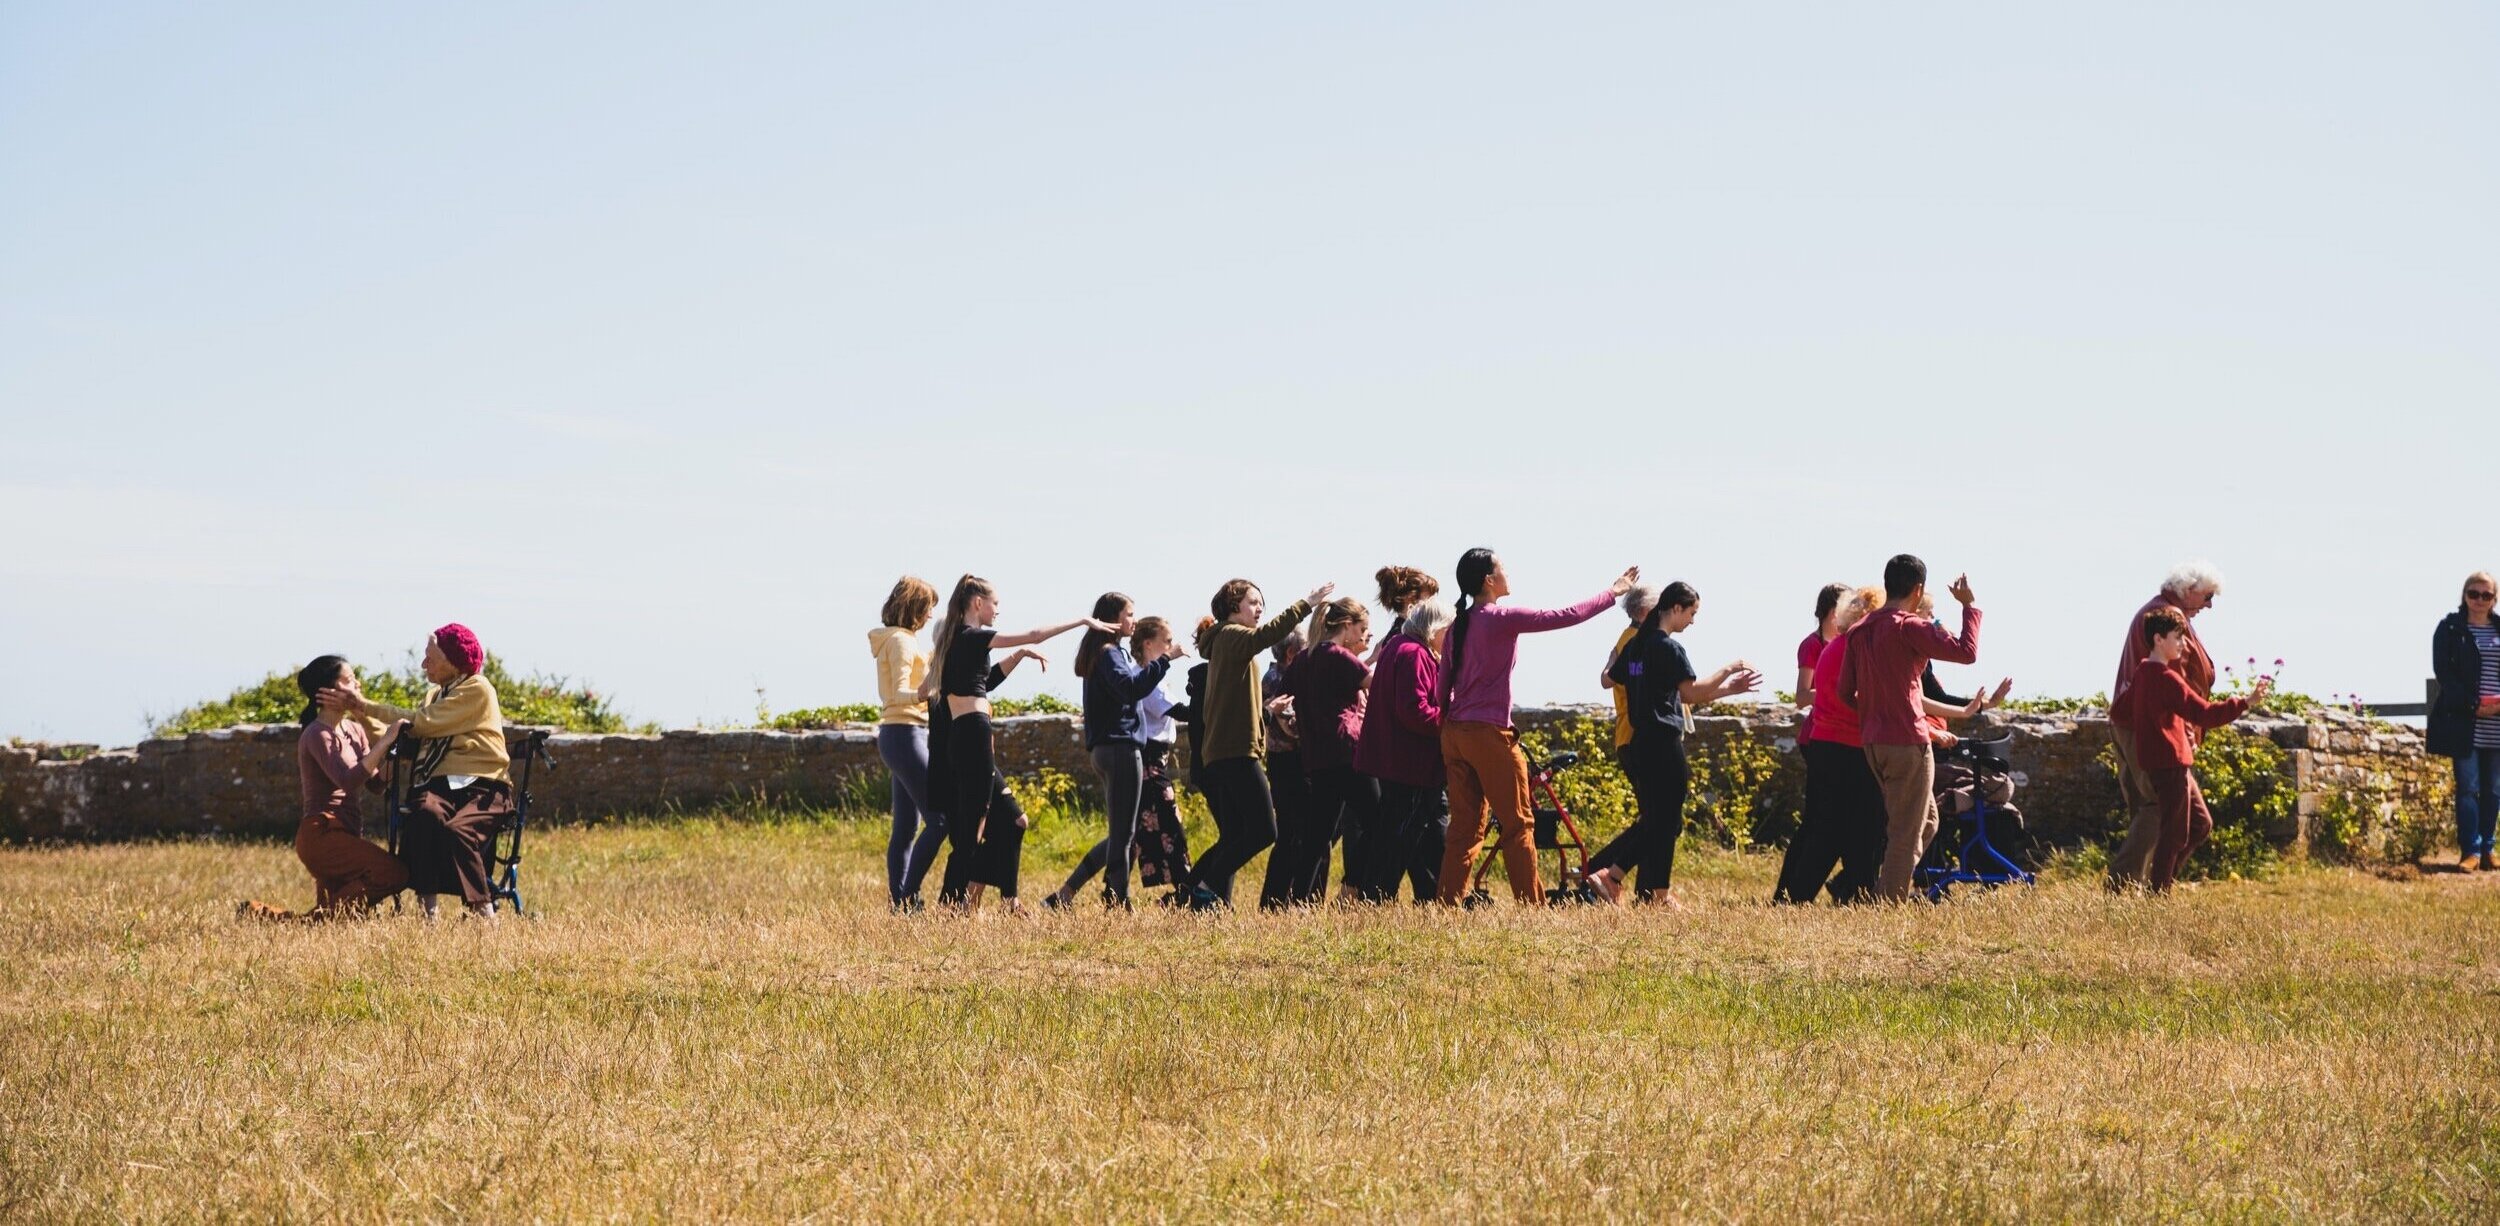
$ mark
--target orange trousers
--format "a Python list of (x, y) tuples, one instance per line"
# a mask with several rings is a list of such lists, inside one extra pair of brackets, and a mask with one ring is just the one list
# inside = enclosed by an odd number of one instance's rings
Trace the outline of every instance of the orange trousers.
[(1499, 828), (1499, 847), (1515, 899), (1521, 905), (1542, 906), (1546, 900), (1534, 846), (1528, 768), (1514, 729), (1481, 722), (1444, 722), (1441, 732), (1450, 814), (1438, 889), (1438, 902), (1455, 905), (1469, 893), (1472, 864), (1485, 839), (1488, 807)]

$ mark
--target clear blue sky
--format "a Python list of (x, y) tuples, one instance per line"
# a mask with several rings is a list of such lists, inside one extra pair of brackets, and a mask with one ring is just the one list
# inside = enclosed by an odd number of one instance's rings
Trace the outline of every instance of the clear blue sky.
[[(130, 742), (145, 719), (324, 651), (389, 661), (455, 618), (517, 666), (590, 678), (642, 718), (689, 723), (872, 695), (864, 633), (896, 573), (990, 575), (1013, 625), (1074, 616), (1106, 586), (1183, 617), (1237, 573), (1286, 598), (1327, 577), (1357, 588), (1386, 560), (1447, 569), (1469, 544), (1501, 549), (1525, 601), (1576, 599), (1632, 561), (1705, 593), (1693, 655), (1785, 666), (1822, 581), (1869, 578), (1898, 549), (1972, 575), (1990, 615), (1981, 669), (2038, 694), (2104, 688), (2123, 620), (2176, 559), (2209, 555), (2231, 583), (2202, 628), (2223, 656), (2287, 657), (2292, 688), (2418, 695), (2429, 631), (2471, 568), (2500, 565), (2492, 508), (2500, 423), (2500, 10), (2480, 4), (1836, 5), (428, 6), (14, 3), (0, 10), (0, 734)], [(1527, 647), (1520, 699), (1587, 699), (1613, 618)], [(1014, 686), (1074, 691), (1059, 671)]]

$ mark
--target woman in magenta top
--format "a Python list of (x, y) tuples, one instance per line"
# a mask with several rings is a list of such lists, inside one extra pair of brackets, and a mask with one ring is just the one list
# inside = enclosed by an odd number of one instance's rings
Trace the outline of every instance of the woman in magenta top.
[(1376, 782), (1356, 770), (1353, 757), (1365, 723), (1370, 671), (1364, 660), (1371, 647), (1368, 611), (1358, 599), (1347, 597), (1323, 603), (1314, 611), (1307, 647), (1289, 670), (1302, 767), (1308, 784), (1308, 800), (1296, 830), (1281, 830), (1277, 849), (1270, 854), (1287, 859), (1283, 905), (1314, 905), (1324, 900), (1331, 858), (1340, 837), (1345, 839), (1347, 891), (1361, 869), (1363, 832), (1371, 827), (1379, 802)]
[(1608, 589), (1566, 608), (1546, 610), (1518, 608), (1499, 604), (1511, 591), (1502, 563), (1490, 549), (1477, 548), (1463, 554), (1457, 566), (1458, 607), (1444, 653), (1442, 746), (1451, 813), (1438, 884), (1439, 901), (1455, 906), (1466, 895), (1468, 866), (1485, 837), (1488, 804), (1499, 825), (1501, 852), (1516, 902), (1530, 906), (1543, 906), (1544, 894), (1527, 817), (1533, 810), (1528, 789), (1528, 768), (1511, 721), (1511, 683), (1519, 635), (1577, 626), (1601, 614), (1638, 579), (1638, 567), (1627, 569)]
[(1413, 605), (1399, 627), (1380, 644), (1367, 702), (1367, 712), (1354, 753), (1354, 767), (1377, 781), (1381, 799), (1359, 860), (1362, 874), (1353, 887), (1358, 899), (1384, 902), (1394, 900), (1401, 876), (1410, 880), (1416, 902), (1435, 898), (1447, 822), (1440, 734), (1442, 720), (1439, 643), (1453, 616), (1447, 604), (1427, 597)]
[[(1818, 689), (1815, 680), (1816, 665), (1825, 649), (1846, 627), (1839, 624), (1841, 602), (1853, 592), (1849, 584), (1842, 583), (1828, 584), (1819, 592), (1815, 610), (1817, 628), (1798, 644), (1796, 660), (1798, 675), (1795, 691), (1795, 705), (1802, 710), (1812, 708)], [(1815, 739), (1810, 717), (1801, 725), (1799, 739), (1801, 744)]]
[(1811, 690), (1822, 697), (1812, 705), (1810, 737), (1800, 737), (1807, 774), (1803, 818), (1786, 851), (1773, 901), (1810, 905), (1828, 885), (1836, 903), (1852, 903), (1873, 886), (1886, 840), (1886, 814), (1881, 790), (1864, 756), (1859, 715), (1841, 696), (1838, 679), (1847, 662), (1847, 631), (1884, 602), (1882, 590), (1869, 587), (1851, 594), (1835, 612), (1834, 623), (1840, 634), (1821, 648), (1812, 671)]

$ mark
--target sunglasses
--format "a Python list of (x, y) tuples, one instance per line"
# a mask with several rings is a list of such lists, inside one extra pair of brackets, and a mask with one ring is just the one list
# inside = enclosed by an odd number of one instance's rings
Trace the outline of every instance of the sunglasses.
[(2465, 594), (2468, 600), (2492, 601), (2495, 597), (2495, 591), (2488, 589), (2470, 589)]

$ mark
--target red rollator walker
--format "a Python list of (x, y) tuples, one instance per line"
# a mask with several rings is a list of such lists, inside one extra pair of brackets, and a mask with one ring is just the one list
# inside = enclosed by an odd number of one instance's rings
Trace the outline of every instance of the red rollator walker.
[[(1595, 900), (1585, 883), (1589, 853), (1580, 828), (1563, 803), (1554, 785), (1559, 773), (1577, 764), (1581, 757), (1574, 751), (1559, 751), (1541, 762), (1530, 759), (1529, 781), (1534, 808), (1532, 825), (1534, 849), (1540, 854), (1553, 852), (1557, 884), (1545, 890), (1548, 905), (1591, 902)], [(1489, 904), (1492, 896), (1486, 885), (1490, 870), (1499, 857), (1498, 841), (1482, 846), (1463, 904), (1470, 908)]]

